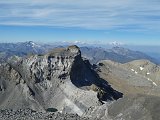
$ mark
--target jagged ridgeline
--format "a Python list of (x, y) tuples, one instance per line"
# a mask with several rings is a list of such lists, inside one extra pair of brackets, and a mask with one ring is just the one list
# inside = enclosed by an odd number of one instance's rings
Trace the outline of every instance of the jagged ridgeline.
[(36, 111), (58, 111), (66, 113), (77, 113), (78, 115), (82, 115), (89, 108), (93, 106), (99, 106), (106, 102), (119, 99), (123, 96), (123, 94), (115, 90), (108, 84), (106, 80), (101, 79), (98, 75), (94, 70), (92, 65), (90, 64), (88, 60), (82, 60), (80, 49), (76, 46), (70, 46), (66, 48), (57, 48), (44, 55), (31, 55), (25, 58), (21, 59), (17, 59), (14, 61), (7, 63), (2, 63), (0, 66), (0, 109), (16, 109), (29, 108)]

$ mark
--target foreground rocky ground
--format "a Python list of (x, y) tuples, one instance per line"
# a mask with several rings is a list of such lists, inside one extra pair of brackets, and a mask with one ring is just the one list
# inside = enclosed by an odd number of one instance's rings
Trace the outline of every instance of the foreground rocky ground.
[(26, 109), (12, 110), (11, 109), (9, 110), (5, 109), (7, 110), (0, 110), (0, 120), (89, 120), (89, 118), (84, 118), (80, 117), (76, 114), (62, 114), (58, 112), (45, 112), (47, 113), (37, 112), (30, 109)]

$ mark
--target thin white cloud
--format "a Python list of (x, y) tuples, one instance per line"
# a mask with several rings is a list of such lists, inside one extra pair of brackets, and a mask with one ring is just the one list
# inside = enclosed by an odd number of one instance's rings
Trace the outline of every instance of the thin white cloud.
[(22, 1), (16, 0), (0, 0), (0, 25), (40, 25), (45, 26), (68, 27), (77, 27), (89, 29), (104, 29), (137, 30), (141, 31), (146, 30), (156, 30), (160, 31), (158, 27), (160, 24), (160, 0), (140, 0), (142, 1), (136, 0), (81, 0), (77, 1), (73, 0), (20, 0)]

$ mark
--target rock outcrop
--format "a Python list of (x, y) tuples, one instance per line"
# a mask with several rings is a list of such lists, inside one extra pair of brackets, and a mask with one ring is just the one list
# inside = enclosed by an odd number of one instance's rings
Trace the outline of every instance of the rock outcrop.
[(9, 108), (16, 109), (25, 108), (29, 108), (33, 110), (45, 112), (49, 108), (57, 109), (59, 111), (63, 113), (76, 113), (81, 116), (86, 110), (92, 106), (98, 106), (108, 101), (116, 100), (122, 97), (123, 94), (115, 90), (104, 80), (100, 78), (93, 69), (91, 64), (87, 60), (83, 60), (81, 56), (81, 52), (77, 46), (70, 46), (67, 48), (59, 48), (55, 49), (44, 55), (33, 55), (19, 61), (7, 64), (1, 64), (0, 72), (1, 76), (0, 83), (0, 95), (3, 99), (0, 100), (0, 108)]

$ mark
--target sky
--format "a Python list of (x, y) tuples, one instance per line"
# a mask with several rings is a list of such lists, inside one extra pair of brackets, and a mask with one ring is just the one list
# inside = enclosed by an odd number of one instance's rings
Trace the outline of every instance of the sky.
[(125, 44), (138, 45), (160, 45), (160, 0), (93, 0), (31, 0), (0, 0), (0, 42), (15, 42), (32, 41), (46, 43), (58, 42), (60, 41), (73, 42), (78, 41), (83, 43), (87, 43), (106, 44), (115, 41)]

